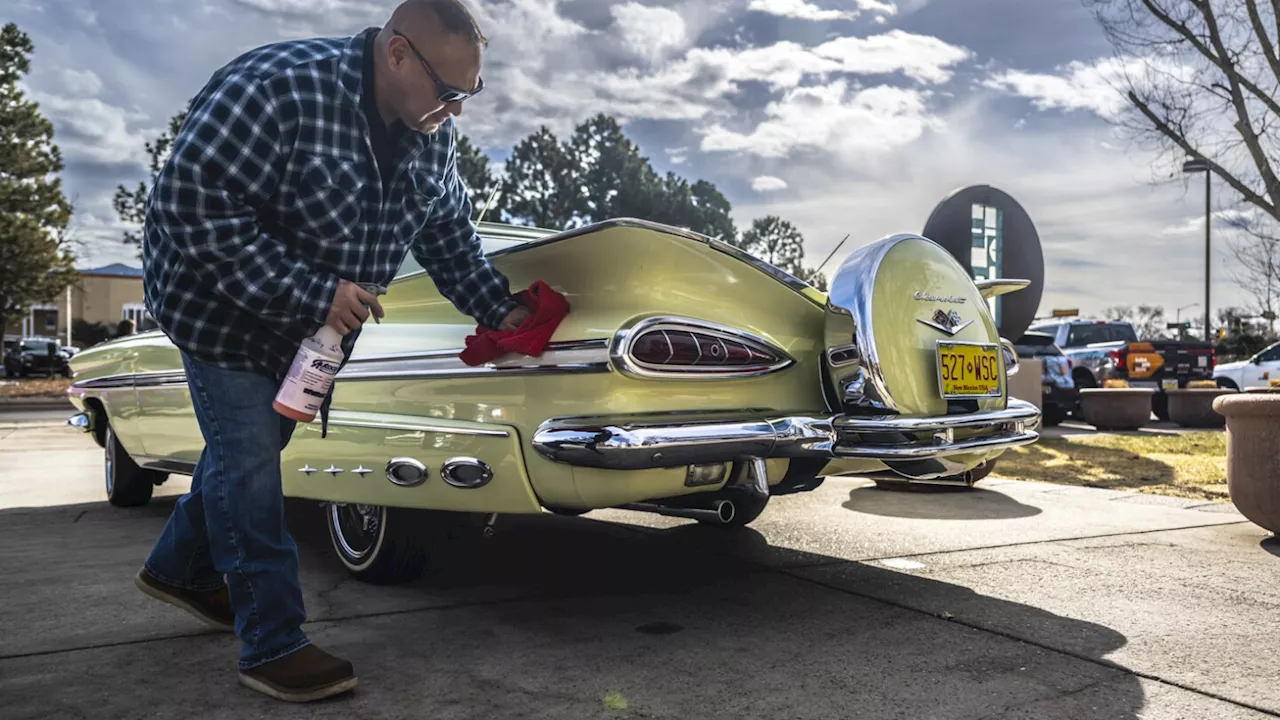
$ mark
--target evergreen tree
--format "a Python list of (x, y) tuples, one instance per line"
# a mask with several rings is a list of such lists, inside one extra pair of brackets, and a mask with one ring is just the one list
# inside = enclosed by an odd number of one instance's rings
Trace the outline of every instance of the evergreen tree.
[[(499, 182), (494, 176), (490, 166), (490, 160), (466, 135), (459, 132), (457, 136), (459, 174), (467, 189), (468, 196), (472, 204), (473, 218), (478, 217), (488, 202)], [(501, 219), (505, 204), (505, 193), (499, 193), (484, 215), (485, 221), (495, 221)]]
[(73, 257), (69, 250), (67, 229), (73, 208), (64, 196), (59, 175), (63, 167), (60, 149), (54, 144), (52, 124), (40, 114), (38, 104), (28, 100), (18, 86), (20, 77), (30, 72), (30, 57), (34, 49), (31, 39), (12, 22), (0, 29), (0, 127), (5, 129), (0, 135), (0, 329), (20, 320), (28, 305), (54, 300), (76, 276)]
[[(145, 218), (147, 198), (167, 159), (169, 151), (191, 106), (188, 102), (188, 107), (171, 118), (167, 130), (159, 135), (156, 139), (144, 144), (149, 157), (150, 182), (140, 182), (131, 192), (123, 185), (119, 185), (113, 199), (113, 205), (120, 219), (124, 222), (141, 226)], [(140, 258), (142, 239), (140, 232), (125, 231), (123, 239), (125, 243), (138, 246)]]

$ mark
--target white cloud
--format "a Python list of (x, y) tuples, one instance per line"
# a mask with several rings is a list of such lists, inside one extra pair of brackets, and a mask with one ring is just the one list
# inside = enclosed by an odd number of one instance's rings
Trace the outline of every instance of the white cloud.
[(66, 91), (73, 95), (93, 96), (98, 94), (103, 89), (103, 84), (100, 78), (92, 70), (86, 69), (82, 70), (62, 69), (61, 74), (62, 84)]
[(830, 10), (823, 9), (807, 0), (751, 0), (747, 9), (783, 17), (787, 17), (805, 20), (822, 21), (854, 18), (859, 13), (852, 11)]
[(611, 12), (623, 40), (636, 55), (650, 62), (654, 62), (664, 59), (674, 50), (684, 49), (687, 45), (688, 39), (685, 21), (679, 13), (669, 8), (647, 6), (634, 1), (611, 7)]
[(1194, 71), (1189, 67), (1172, 62), (1154, 63), (1131, 57), (1108, 57), (1092, 63), (1074, 61), (1059, 68), (1057, 73), (1033, 73), (1017, 70), (1012, 70), (996, 73), (983, 81), (984, 86), (1030, 99), (1038, 110), (1060, 109), (1065, 111), (1086, 110), (1108, 120), (1117, 119), (1127, 106), (1125, 95), (1130, 83), (1142, 87), (1149, 83), (1175, 83), (1189, 80)]
[(757, 192), (768, 192), (786, 189), (789, 185), (783, 180), (773, 176), (759, 176), (754, 179), (752, 185), (752, 189)]
[[(825, 9), (808, 0), (751, 0), (748, 6), (749, 10), (771, 14), (777, 16), (813, 21), (826, 21), (856, 18), (862, 10), (892, 15), (897, 12), (897, 8), (893, 3), (880, 0), (856, 0), (857, 10), (845, 10)], [(877, 21), (884, 22), (882, 15)]]
[(900, 72), (919, 82), (939, 84), (947, 82), (952, 76), (950, 68), (972, 57), (972, 53), (966, 48), (950, 44), (935, 37), (911, 33), (896, 29), (888, 32), (867, 37), (843, 37), (829, 41), (815, 48), (813, 53), (819, 57), (836, 61), (843, 72), (862, 74), (882, 74)]
[(786, 157), (796, 150), (818, 150), (838, 153), (847, 158), (890, 152), (919, 138), (925, 130), (938, 124), (926, 108), (926, 93), (914, 90), (881, 85), (864, 89), (851, 88), (846, 81), (840, 80), (824, 86), (798, 88), (787, 93), (781, 101), (771, 103), (764, 109), (768, 118), (749, 133), (739, 133), (716, 123), (704, 132), (701, 148), (705, 151), (740, 151), (768, 158)]
[(129, 126), (148, 119), (145, 114), (127, 110), (87, 97), (71, 98), (32, 91), (31, 97), (38, 102), (43, 113), (55, 125), (57, 142), (67, 160), (82, 160), (98, 163), (121, 163), (142, 162), (145, 156), (144, 142), (154, 133), (149, 129), (141, 132)]

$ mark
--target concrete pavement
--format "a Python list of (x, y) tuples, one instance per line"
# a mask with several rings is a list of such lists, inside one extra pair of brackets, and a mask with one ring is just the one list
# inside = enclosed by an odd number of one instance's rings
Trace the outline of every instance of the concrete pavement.
[(327, 536), (311, 503), (291, 503), (290, 521), (299, 539), (311, 637), (354, 661), (362, 683), (353, 696), (310, 706), (285, 706), (237, 686), (233, 667), (238, 641), (135, 591), (130, 580), (172, 508), (171, 494), (137, 510), (112, 509), (100, 499), (100, 450), (69, 428), (0, 429), (0, 577), (0, 718), (136, 717), (587, 718), (665, 717), (1070, 718), (1256, 718), (1280, 716), (1280, 633), (1274, 589), (1280, 579), (1280, 544), (1225, 505), (1029, 483), (983, 482), (975, 492), (883, 492), (858, 479), (830, 479), (814, 493), (776, 498), (752, 528), (736, 532), (626, 511), (599, 511), (580, 518), (502, 517), (495, 537), (478, 545), (444, 576), (396, 588), (353, 582), (328, 555)]

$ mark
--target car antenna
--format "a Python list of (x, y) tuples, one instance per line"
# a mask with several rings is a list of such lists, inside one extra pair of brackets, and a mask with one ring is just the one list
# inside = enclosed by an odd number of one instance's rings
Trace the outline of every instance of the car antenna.
[(829, 262), (834, 255), (844, 243), (849, 238), (850, 234), (846, 234), (846, 235), (831, 252), (823, 262), (816, 268), (814, 272), (820, 272), (822, 268)]
[(494, 188), (476, 220), (476, 224), (479, 224), (483, 219), (495, 198), (499, 193), (504, 183), (500, 182)]

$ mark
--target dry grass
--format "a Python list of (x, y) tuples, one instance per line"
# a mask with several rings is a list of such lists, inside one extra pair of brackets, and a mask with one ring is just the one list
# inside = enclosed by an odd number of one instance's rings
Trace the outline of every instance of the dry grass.
[(0, 399), (18, 399), (60, 397), (64, 395), (71, 382), (69, 378), (55, 377), (56, 378), (0, 379)]
[(1142, 492), (1179, 497), (1227, 500), (1226, 469), (1226, 435), (1221, 432), (1199, 432), (1175, 435), (1090, 435), (1065, 438), (1043, 438), (1033, 445), (1008, 452), (1001, 457), (992, 475), (1005, 478)]

